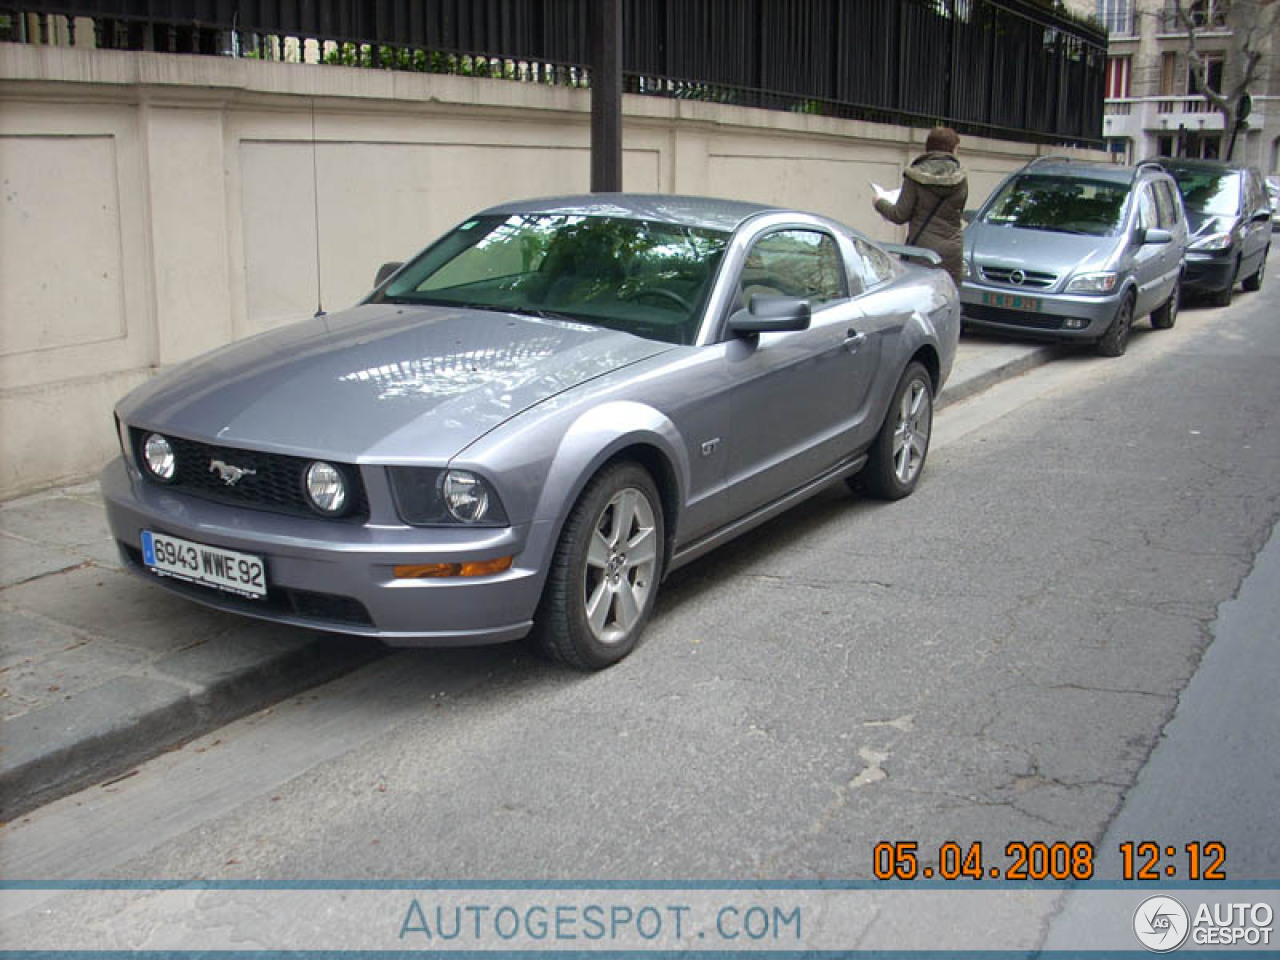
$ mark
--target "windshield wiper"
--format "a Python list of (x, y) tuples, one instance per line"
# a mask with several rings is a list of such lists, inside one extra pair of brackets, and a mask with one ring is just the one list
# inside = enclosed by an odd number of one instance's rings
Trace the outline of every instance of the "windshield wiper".
[(565, 312), (527, 306), (518, 306), (505, 305), (492, 308), (502, 311), (519, 315), (536, 317), (540, 319), (567, 320), (574, 322), (580, 322), (577, 317)]

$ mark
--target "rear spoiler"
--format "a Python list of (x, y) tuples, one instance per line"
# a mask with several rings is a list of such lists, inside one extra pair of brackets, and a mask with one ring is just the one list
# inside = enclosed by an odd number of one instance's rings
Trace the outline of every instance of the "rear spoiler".
[(903, 260), (914, 261), (930, 267), (940, 267), (942, 263), (942, 257), (934, 251), (921, 247), (902, 244), (880, 244), (887, 252), (897, 255)]

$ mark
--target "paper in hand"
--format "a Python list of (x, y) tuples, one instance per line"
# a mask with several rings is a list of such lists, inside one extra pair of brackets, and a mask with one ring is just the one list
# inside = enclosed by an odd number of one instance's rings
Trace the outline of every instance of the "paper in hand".
[(893, 204), (897, 204), (900, 193), (900, 188), (889, 190), (872, 181), (871, 185), (876, 196), (876, 199), (881, 199)]

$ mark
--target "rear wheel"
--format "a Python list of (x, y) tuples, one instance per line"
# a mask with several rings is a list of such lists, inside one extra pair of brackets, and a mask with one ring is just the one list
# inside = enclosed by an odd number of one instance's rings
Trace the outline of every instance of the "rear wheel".
[(634, 462), (622, 462), (606, 468), (592, 479), (576, 503), (561, 534), (531, 636), (542, 653), (583, 670), (600, 670), (620, 661), (634, 649), (653, 608), (663, 561), (664, 523), (660, 495), (649, 473)]
[(1117, 357), (1125, 354), (1130, 329), (1133, 320), (1134, 296), (1130, 292), (1122, 301), (1110, 326), (1096, 344), (1096, 353), (1108, 357)]
[(907, 366), (898, 383), (884, 421), (870, 450), (868, 462), (862, 471), (850, 480), (850, 485), (880, 499), (897, 500), (912, 494), (923, 470), (928, 451), (932, 426), (933, 404), (933, 384), (928, 372), (921, 364), (914, 362)]
[(1261, 288), (1264, 277), (1266, 262), (1269, 255), (1269, 245), (1263, 254), (1262, 259), (1256, 272), (1243, 280), (1243, 287), (1246, 291), (1255, 292)]
[(1171, 329), (1176, 322), (1181, 290), (1181, 282), (1180, 277), (1175, 282), (1173, 289), (1168, 300), (1162, 305), (1152, 312), (1150, 318), (1152, 327), (1156, 329)]

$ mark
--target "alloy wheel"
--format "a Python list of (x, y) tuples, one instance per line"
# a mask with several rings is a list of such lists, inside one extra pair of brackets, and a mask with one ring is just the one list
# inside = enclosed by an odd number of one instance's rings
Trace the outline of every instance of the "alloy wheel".
[(611, 498), (597, 517), (591, 531), (584, 570), (584, 591), (586, 619), (593, 636), (602, 644), (617, 644), (625, 641), (640, 620), (654, 587), (658, 555), (658, 538), (654, 508), (645, 492), (634, 487), (624, 487)]
[(910, 485), (920, 470), (927, 452), (931, 426), (931, 404), (930, 391), (925, 383), (917, 378), (912, 381), (901, 397), (893, 439), (893, 469), (898, 482), (904, 485)]

